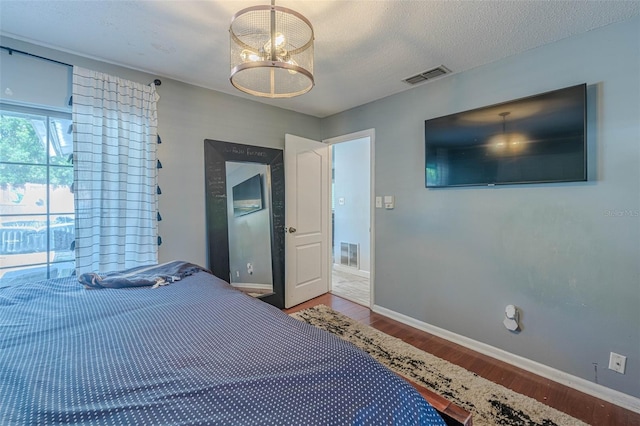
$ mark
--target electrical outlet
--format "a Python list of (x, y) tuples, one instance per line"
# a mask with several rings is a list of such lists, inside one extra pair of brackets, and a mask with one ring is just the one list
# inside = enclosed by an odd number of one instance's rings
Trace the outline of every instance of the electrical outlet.
[(625, 374), (626, 361), (626, 357), (613, 352), (611, 352), (610, 355), (609, 366), (608, 368), (617, 372), (621, 374)]

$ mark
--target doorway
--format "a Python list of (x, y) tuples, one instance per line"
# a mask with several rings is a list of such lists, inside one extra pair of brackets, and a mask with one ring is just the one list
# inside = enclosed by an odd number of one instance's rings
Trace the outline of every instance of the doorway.
[(368, 307), (373, 305), (373, 248), (372, 218), (373, 214), (372, 202), (373, 196), (373, 141), (374, 133), (373, 129), (326, 140), (331, 147), (331, 201), (331, 254), (332, 264), (330, 280), (330, 289), (331, 293)]

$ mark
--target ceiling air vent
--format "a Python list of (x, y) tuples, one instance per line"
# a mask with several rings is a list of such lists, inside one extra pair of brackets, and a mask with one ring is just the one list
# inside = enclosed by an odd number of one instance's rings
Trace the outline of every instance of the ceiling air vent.
[(441, 66), (428, 70), (414, 76), (408, 78), (403, 81), (411, 85), (418, 84), (441, 76), (452, 72), (446, 67), (441, 65)]

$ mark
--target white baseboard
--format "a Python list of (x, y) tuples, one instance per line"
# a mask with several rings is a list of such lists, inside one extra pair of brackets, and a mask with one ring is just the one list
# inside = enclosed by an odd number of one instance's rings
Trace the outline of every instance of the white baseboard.
[(589, 381), (503, 350), (432, 325), (374, 304), (372, 310), (377, 313), (460, 345), (548, 379), (635, 412), (640, 413), (640, 399)]
[(369, 279), (370, 277), (370, 272), (368, 271), (360, 270), (355, 268), (342, 265), (333, 263), (333, 269), (343, 272), (348, 273)]
[(235, 282), (230, 284), (233, 287), (239, 287), (248, 289), (265, 290), (272, 290), (273, 288), (274, 287), (270, 284), (248, 283), (239, 283)]

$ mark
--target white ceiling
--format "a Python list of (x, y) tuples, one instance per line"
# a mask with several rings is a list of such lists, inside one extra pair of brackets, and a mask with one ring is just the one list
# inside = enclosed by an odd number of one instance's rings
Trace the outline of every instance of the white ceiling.
[(640, 14), (640, 1), (542, 1), (528, 0), (506, 1), (431, 1), (277, 0), (276, 5), (291, 8), (306, 16), (313, 23), (315, 34), (315, 86), (309, 93), (295, 98), (274, 100), (251, 97), (233, 88), (229, 81), (229, 26), (232, 15), (241, 9), (258, 4), (270, 4), (269, 0), (244, 0), (204, 1), (184, 0), (162, 1), (30, 1), (0, 0), (0, 34), (34, 43), (171, 78), (218, 91), (252, 99), (319, 117), (325, 117), (411, 88), (403, 79), (442, 64), (456, 73), (580, 33)]

